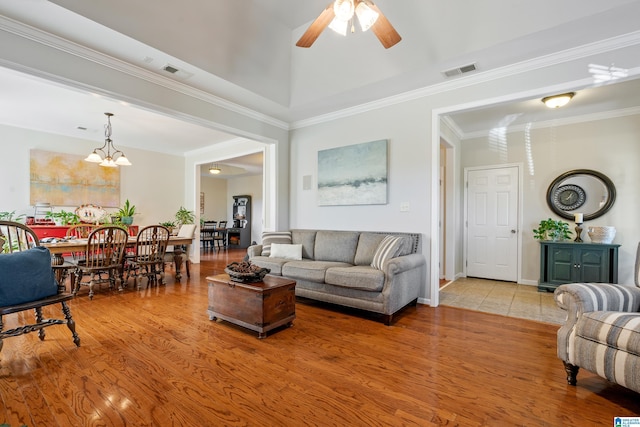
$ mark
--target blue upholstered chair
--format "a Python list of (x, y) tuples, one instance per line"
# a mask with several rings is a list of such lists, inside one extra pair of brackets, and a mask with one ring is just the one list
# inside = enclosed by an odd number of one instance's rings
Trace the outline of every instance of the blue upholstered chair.
[(639, 243), (635, 266), (635, 284), (626, 285), (595, 283), (576, 283), (560, 285), (555, 291), (554, 297), (558, 306), (567, 311), (567, 320), (559, 330), (557, 336), (557, 354), (564, 364), (569, 384), (576, 385), (579, 368), (583, 368), (613, 382), (640, 393), (640, 245)]
[[(53, 325), (66, 324), (71, 332), (75, 345), (80, 347), (80, 339), (76, 333), (74, 321), (67, 303), (73, 296), (57, 283), (51, 263), (51, 255), (48, 249), (39, 245), (38, 236), (28, 227), (19, 223), (8, 221), (0, 221), (0, 351), (3, 347), (3, 339), (37, 331), (40, 339), (44, 341), (45, 335), (44, 328)], [(35, 323), (26, 324), (8, 330), (4, 329), (3, 317), (15, 313), (34, 309), (35, 315)], [(64, 319), (56, 318), (47, 319), (43, 318), (42, 307), (60, 303)]]

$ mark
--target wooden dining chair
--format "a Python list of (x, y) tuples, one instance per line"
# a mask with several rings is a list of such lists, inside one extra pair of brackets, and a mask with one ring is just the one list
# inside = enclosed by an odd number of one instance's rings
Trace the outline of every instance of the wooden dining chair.
[(204, 249), (207, 249), (207, 247), (213, 247), (215, 231), (217, 227), (217, 221), (204, 221), (201, 230), (201, 242)]
[(151, 225), (141, 229), (137, 235), (135, 249), (133, 255), (127, 259), (126, 267), (127, 271), (126, 281), (127, 283), (130, 276), (134, 277), (137, 284), (137, 288), (140, 289), (143, 276), (148, 278), (148, 284), (157, 283), (158, 275), (160, 278), (160, 283), (165, 285), (164, 274), (164, 259), (170, 235), (168, 228), (158, 225)]
[[(89, 286), (89, 298), (92, 299), (94, 294), (94, 287), (96, 284), (108, 282), (110, 288), (114, 288), (118, 283), (118, 290), (122, 290), (123, 282), (123, 258), (128, 239), (128, 232), (123, 228), (116, 226), (102, 226), (94, 230), (89, 234), (88, 239), (87, 248), (83, 259), (78, 261), (75, 273), (74, 296), (82, 285)], [(82, 279), (87, 274), (91, 279), (87, 282), (83, 282)]]
[[(56, 273), (56, 277), (60, 284), (60, 285), (65, 286), (67, 276), (77, 268), (78, 261), (84, 258), (84, 252), (71, 252), (70, 255), (63, 258), (52, 258), (53, 267)], [(89, 235), (97, 226), (93, 224), (77, 224), (69, 226), (65, 235), (65, 239), (86, 239)], [(70, 286), (70, 290), (73, 291), (73, 279)], [(59, 262), (60, 259), (62, 263)]]
[[(66, 324), (72, 334), (73, 341), (79, 348), (80, 339), (75, 329), (75, 322), (72, 317), (67, 301), (74, 297), (71, 293), (65, 293), (64, 286), (58, 286), (51, 263), (51, 254), (47, 248), (40, 246), (39, 240), (34, 231), (27, 226), (16, 222), (8, 221), (0, 221), (0, 352), (5, 338), (17, 336), (37, 331), (40, 339), (45, 340), (45, 333), (44, 328), (55, 325)], [(35, 316), (35, 323), (27, 323), (8, 330), (4, 329), (4, 316), (28, 310), (34, 310)], [(42, 307), (60, 303), (64, 318), (43, 318)], [(21, 315), (16, 318), (21, 322), (27, 317)]]
[(218, 248), (218, 252), (222, 247), (227, 248), (227, 221), (219, 221), (219, 224), (213, 237), (213, 246)]

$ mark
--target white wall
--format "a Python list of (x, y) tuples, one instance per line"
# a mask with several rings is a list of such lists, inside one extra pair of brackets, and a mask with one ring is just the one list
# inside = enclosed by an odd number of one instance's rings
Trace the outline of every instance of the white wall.
[(202, 176), (201, 179), (201, 187), (200, 191), (205, 193), (205, 208), (204, 213), (200, 217), (203, 219), (213, 221), (227, 220), (231, 217), (228, 215), (229, 197), (227, 191), (227, 179), (225, 179)]
[[(640, 194), (637, 187), (640, 182), (640, 169), (637, 164), (640, 157), (640, 115), (622, 117), (533, 130), (528, 134), (521, 132), (508, 133), (502, 145), (488, 137), (463, 140), (461, 172), (464, 167), (518, 163), (524, 164), (523, 207), (523, 229), (521, 233), (523, 253), (522, 278), (523, 283), (536, 284), (539, 278), (539, 244), (533, 237), (532, 230), (537, 227), (540, 220), (548, 218), (561, 219), (551, 211), (546, 202), (546, 194), (548, 187), (555, 178), (565, 172), (575, 169), (590, 169), (598, 171), (609, 177), (616, 187), (617, 197), (612, 209), (605, 215), (585, 223), (582, 239), (589, 242), (585, 227), (596, 225), (612, 225), (618, 229), (614, 243), (622, 245), (619, 250), (619, 283), (633, 283), (633, 267), (640, 234), (636, 213), (640, 211)], [(574, 226), (573, 221), (569, 221), (572, 232)]]
[[(166, 221), (174, 218), (175, 213), (183, 202), (184, 174), (184, 161), (181, 157), (122, 147), (133, 165), (128, 167), (121, 167), (121, 188), (120, 193), (121, 205), (127, 199), (136, 206), (139, 213), (134, 218), (134, 224), (145, 225)], [(18, 214), (33, 214), (33, 208), (29, 203), (29, 158), (31, 149), (36, 149), (80, 155), (86, 155), (97, 146), (97, 142), (0, 125), (0, 137), (3, 160), (0, 172), (0, 211), (14, 211)], [(116, 209), (106, 209), (111, 212)]]

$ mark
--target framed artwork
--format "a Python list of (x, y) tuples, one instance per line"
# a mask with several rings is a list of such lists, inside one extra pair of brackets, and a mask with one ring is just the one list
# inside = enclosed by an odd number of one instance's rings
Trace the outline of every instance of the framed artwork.
[(387, 204), (387, 188), (388, 140), (379, 140), (365, 143), (318, 151), (318, 205), (323, 206)]
[(200, 214), (202, 215), (204, 214), (205, 206), (205, 194), (204, 192), (200, 192)]
[(42, 202), (47, 202), (54, 206), (79, 206), (89, 204), (105, 207), (120, 207), (120, 172), (119, 168), (102, 167), (96, 164), (84, 161), (85, 156), (39, 150), (30, 150), (30, 205)]

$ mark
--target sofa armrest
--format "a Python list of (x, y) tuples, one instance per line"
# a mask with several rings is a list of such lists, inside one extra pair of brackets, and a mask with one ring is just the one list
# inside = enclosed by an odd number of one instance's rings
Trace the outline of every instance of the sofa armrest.
[(413, 269), (423, 266), (426, 262), (424, 257), (420, 254), (410, 254), (390, 259), (384, 264), (383, 268), (385, 273), (388, 277), (397, 274)]
[(249, 257), (249, 259), (254, 258), (252, 257), (260, 256), (262, 252), (262, 245), (260, 244), (255, 244), (257, 245), (252, 245), (247, 248), (247, 254)]

